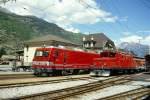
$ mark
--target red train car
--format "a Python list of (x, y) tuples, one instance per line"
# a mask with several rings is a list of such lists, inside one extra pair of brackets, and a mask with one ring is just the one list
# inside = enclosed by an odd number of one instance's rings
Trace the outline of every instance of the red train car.
[(133, 56), (133, 55), (126, 53), (119, 52), (115, 51), (104, 51), (100, 53), (100, 58), (97, 58), (93, 60), (93, 71), (91, 71), (91, 75), (99, 75), (108, 76), (112, 73), (115, 72), (115, 73), (119, 72), (123, 72), (125, 73), (130, 72), (130, 73), (142, 70), (144, 70), (145, 59), (144, 58), (134, 57)]
[(93, 65), (93, 59), (95, 58), (99, 58), (100, 56), (99, 54), (93, 53), (89, 53), (84, 51), (80, 51), (70, 50), (58, 48), (38, 48), (36, 51), (33, 61), (32, 67), (35, 75), (39, 75), (43, 74), (43, 73), (47, 75), (52, 74), (59, 74), (59, 75), (67, 73), (78, 73), (80, 69), (81, 70), (85, 70), (89, 71), (91, 68), (92, 63)]
[(146, 67), (146, 71), (149, 71), (150, 73), (150, 55), (148, 53), (146, 56), (145, 54), (145, 58), (146, 62), (145, 60), (146, 64), (145, 62)]

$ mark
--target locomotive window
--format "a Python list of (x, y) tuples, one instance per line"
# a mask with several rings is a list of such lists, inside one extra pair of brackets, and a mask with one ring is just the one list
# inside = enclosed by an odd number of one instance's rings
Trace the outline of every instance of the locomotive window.
[(59, 55), (59, 51), (55, 51), (54, 53), (54, 57), (58, 57)]
[(116, 53), (112, 52), (103, 52), (99, 55), (101, 55), (101, 57), (115, 57)]
[(42, 56), (47, 57), (49, 53), (49, 51), (39, 51), (39, 50), (35, 52), (35, 56)]
[(43, 51), (43, 56), (47, 57), (48, 55), (48, 51)]

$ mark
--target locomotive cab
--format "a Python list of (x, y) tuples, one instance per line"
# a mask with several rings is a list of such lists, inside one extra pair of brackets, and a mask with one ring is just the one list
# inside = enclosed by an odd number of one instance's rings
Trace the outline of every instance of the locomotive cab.
[(35, 53), (32, 64), (32, 67), (34, 71), (35, 76), (36, 75), (40, 75), (40, 74), (45, 72), (48, 73), (52, 72), (51, 68), (50, 70), (49, 67), (52, 63), (50, 55), (51, 55), (51, 49), (42, 48), (38, 48)]
[(83, 51), (72, 50), (60, 48), (54, 47), (52, 48), (37, 48), (35, 54), (33, 61), (33, 63), (32, 67), (34, 71), (34, 74), (40, 76), (44, 74), (44, 76), (55, 75), (64, 75), (77, 74), (81, 72), (82, 71), (84, 71), (88, 73), (91, 68), (93, 61), (94, 58), (99, 58), (99, 54), (95, 53), (91, 53)]
[(116, 67), (116, 62), (115, 64), (117, 57), (118, 54), (116, 52), (112, 51), (104, 51), (100, 53), (100, 58), (98, 58), (94, 59), (93, 64), (94, 67), (90, 74), (92, 76), (110, 76), (111, 72), (110, 70), (112, 67)]

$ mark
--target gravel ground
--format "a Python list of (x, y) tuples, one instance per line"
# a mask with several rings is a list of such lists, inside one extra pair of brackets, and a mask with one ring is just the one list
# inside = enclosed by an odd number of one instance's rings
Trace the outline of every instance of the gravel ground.
[(106, 88), (96, 91), (84, 94), (85, 95), (81, 95), (71, 98), (67, 98), (67, 100), (91, 100), (103, 98), (105, 97), (114, 95), (119, 93), (128, 91), (139, 88), (143, 86), (147, 86), (150, 85), (150, 82), (135, 81), (131, 81), (133, 82), (130, 82), (126, 84), (122, 85), (118, 85)]
[(4, 99), (16, 97), (28, 95), (39, 93), (50, 91), (61, 89), (71, 87), (85, 84), (96, 81), (101, 80), (103, 80), (108, 79), (106, 77), (104, 78), (99, 78), (84, 80), (73, 81), (69, 82), (65, 82), (50, 84), (39, 85), (33, 86), (20, 87), (12, 88), (6, 89), (8, 88), (4, 89), (1, 89), (0, 92), (0, 99)]
[(12, 72), (12, 68), (10, 67), (0, 67), (0, 73), (3, 72)]
[(19, 74), (33, 74), (33, 72), (15, 72), (9, 71), (11, 72), (6, 71), (8, 72), (0, 72), (0, 75), (9, 75), (16, 74), (14, 75)]
[(0, 80), (0, 85), (7, 84), (13, 84), (24, 83), (35, 82), (39, 81), (37, 82), (46, 81), (50, 81), (63, 79), (67, 79), (70, 78), (68, 79), (75, 78), (81, 78), (79, 77), (83, 78), (81, 77), (87, 77), (86, 73), (85, 75), (73, 75), (65, 76), (61, 76), (47, 77), (37, 77), (29, 78), (15, 79), (11, 79), (7, 80), (9, 79), (4, 80)]
[(0, 73), (3, 72), (11, 72), (12, 70), (12, 66), (10, 65), (0, 65)]

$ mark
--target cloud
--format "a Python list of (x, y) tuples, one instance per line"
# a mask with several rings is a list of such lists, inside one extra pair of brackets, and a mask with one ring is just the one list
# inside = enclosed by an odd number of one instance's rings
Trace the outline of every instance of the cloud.
[(123, 32), (122, 34), (126, 36), (128, 36), (132, 34), (131, 32)]
[(80, 31), (81, 30), (71, 27), (65, 29), (68, 31), (70, 31), (75, 33), (79, 33)]
[(121, 42), (127, 42), (132, 43), (130, 42), (139, 43), (140, 42), (142, 44), (150, 45), (150, 35), (149, 35), (145, 37), (140, 36), (136, 35), (131, 35), (129, 36), (128, 36), (121, 38), (120, 39)]
[(113, 41), (116, 47), (118, 47), (120, 43), (119, 44), (119, 40), (117, 40), (113, 39)]
[(140, 41), (143, 40), (143, 37), (136, 35), (131, 35), (133, 36), (128, 36), (120, 39), (121, 42), (133, 42), (138, 43), (139, 41), (140, 39)]
[(144, 39), (144, 43), (149, 44), (150, 46), (150, 35), (148, 36)]
[(150, 35), (146, 37), (145, 40), (150, 42)]
[[(99, 8), (96, 2), (97, 1), (91, 0), (17, 0), (15, 4), (15, 2), (8, 2), (4, 5), (1, 5), (1, 6), (10, 10), (10, 11), (20, 15), (33, 15), (46, 20), (46, 21), (55, 23), (64, 28), (68, 29), (68, 27), (72, 28), (72, 25), (75, 24), (94, 24), (100, 22), (115, 22), (118, 18), (117, 16), (113, 16), (111, 13)], [(74, 30), (73, 28), (72, 30)]]

